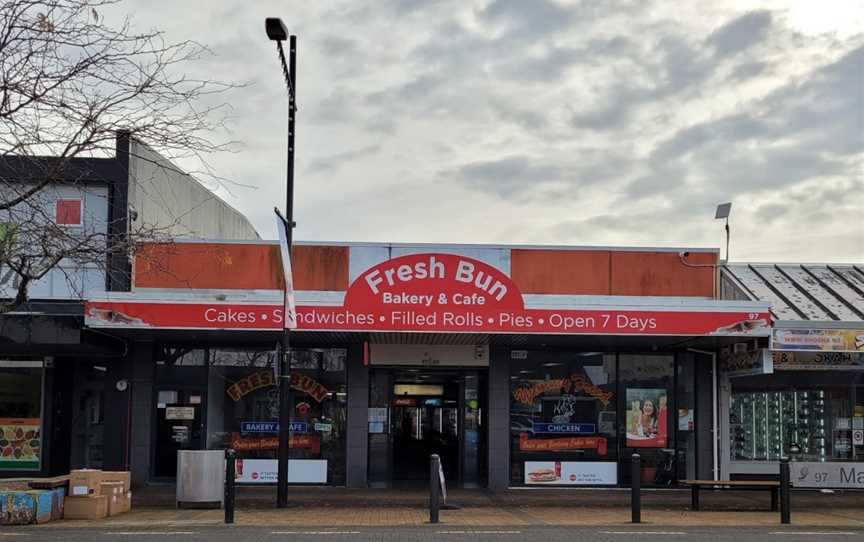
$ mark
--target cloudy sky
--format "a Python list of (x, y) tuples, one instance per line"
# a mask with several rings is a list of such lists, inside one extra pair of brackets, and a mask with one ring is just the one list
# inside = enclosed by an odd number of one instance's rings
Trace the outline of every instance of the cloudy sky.
[(386, 0), (248, 2), (240, 0), (213, 0), (207, 3), (160, 0), (128, 0), (123, 4), (139, 29), (162, 28), (169, 40), (194, 39), (210, 47), (215, 55), (193, 68), (219, 79), (250, 83), (228, 96), (234, 110), (230, 137), (243, 143), (238, 152), (212, 157), (218, 173), (235, 181), (219, 193), (250, 218), (264, 238), (275, 238), (271, 206), (284, 201), (286, 98), (275, 50), (263, 31), (264, 16), (280, 16), (298, 37), (298, 113), (295, 208), (298, 239), (309, 240), (720, 247), (725, 243), (722, 223), (713, 219), (716, 203), (733, 201), (731, 259), (754, 261), (863, 261), (864, 257), (864, 6), (862, 0), (745, 1), (597, 0)]

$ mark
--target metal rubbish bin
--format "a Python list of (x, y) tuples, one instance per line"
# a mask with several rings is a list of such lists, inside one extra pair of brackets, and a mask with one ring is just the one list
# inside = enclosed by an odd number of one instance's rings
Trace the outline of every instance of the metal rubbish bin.
[(223, 450), (178, 450), (177, 455), (176, 504), (178, 508), (184, 507), (189, 508), (197, 506), (204, 507), (222, 506), (224, 498), (225, 470), (225, 454)]

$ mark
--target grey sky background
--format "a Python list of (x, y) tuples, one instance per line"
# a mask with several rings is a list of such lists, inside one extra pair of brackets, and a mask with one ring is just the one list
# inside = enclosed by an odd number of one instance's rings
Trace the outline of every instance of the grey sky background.
[(864, 261), (864, 1), (734, 1), (375, 0), (282, 2), (130, 0), (121, 5), (139, 29), (161, 28), (171, 42), (191, 38), (211, 47), (214, 55), (192, 68), (200, 75), (250, 84), (228, 96), (234, 109), (230, 137), (243, 143), (238, 152), (211, 157), (217, 173), (234, 181), (218, 193), (250, 218), (264, 238), (275, 238), (272, 205), (284, 206), (287, 101), (275, 49), (262, 30), (264, 16), (280, 16), (298, 37), (298, 113), (295, 209), (298, 240), (722, 247), (724, 240), (722, 222), (713, 220), (716, 203), (732, 201), (732, 260)]

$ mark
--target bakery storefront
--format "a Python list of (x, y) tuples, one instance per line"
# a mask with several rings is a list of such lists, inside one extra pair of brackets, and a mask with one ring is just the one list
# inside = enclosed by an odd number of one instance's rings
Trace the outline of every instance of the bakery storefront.
[[(157, 481), (176, 478), (176, 453), (182, 449), (235, 449), (238, 453), (238, 481), (244, 483), (269, 483), (275, 481), (279, 426), (278, 421), (279, 398), (274, 366), (275, 352), (268, 346), (191, 346), (187, 343), (161, 343), (156, 350), (154, 397), (152, 412), (153, 430), (151, 479)], [(294, 396), (290, 433), (291, 482), (299, 483), (345, 485), (346, 369), (347, 350), (343, 348), (297, 348), (292, 350), (291, 373), (287, 376)]]
[(129, 407), (127, 445), (115, 446), (114, 456), (125, 459), (139, 483), (176, 477), (177, 449), (237, 449), (240, 483), (275, 483), (278, 436), (278, 379), (289, 378), (292, 391), (289, 482), (356, 487), (387, 487), (427, 482), (429, 454), (441, 455), (448, 483), (464, 487), (561, 486), (629, 486), (629, 459), (635, 451), (643, 456), (642, 484), (668, 486), (685, 477), (712, 476), (717, 470), (714, 354), (719, 347), (744, 339), (767, 342), (772, 323), (765, 303), (713, 300), (715, 251), (695, 252), (695, 264), (682, 261), (678, 250), (576, 249), (535, 247), (386, 245), (298, 245), (293, 256), (297, 327), (293, 330), (290, 374), (278, 375), (273, 362), (285, 315), (277, 244), (181, 244), (160, 253), (160, 266), (148, 266), (159, 246), (137, 264), (133, 292), (89, 299), (86, 308), (87, 325), (131, 342), (129, 361), (111, 374), (117, 403)]
[(514, 350), (515, 358), (510, 363), (511, 487), (544, 483), (559, 485), (602, 485), (629, 484), (630, 470), (629, 460), (633, 453), (639, 453), (643, 463), (641, 482), (646, 485), (671, 486), (679, 479), (695, 475), (700, 458), (696, 444), (697, 433), (695, 360), (687, 355), (585, 352), (536, 350), (528, 351)]

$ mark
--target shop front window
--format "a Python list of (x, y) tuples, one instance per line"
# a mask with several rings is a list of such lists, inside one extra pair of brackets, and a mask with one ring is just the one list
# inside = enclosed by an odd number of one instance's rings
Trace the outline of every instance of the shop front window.
[(22, 471), (39, 470), (41, 465), (42, 433), (43, 360), (0, 360), (0, 470), (18, 470)]
[[(676, 407), (673, 401), (675, 362), (674, 355), (663, 355), (620, 354), (619, 361), (620, 402), (623, 418), (625, 438), (622, 446), (624, 459), (629, 459), (634, 452), (641, 456), (641, 484), (646, 485), (667, 485), (675, 479), (677, 467), (674, 425), (676, 418), (672, 413)], [(622, 462), (621, 477), (625, 484), (631, 484), (631, 471), (629, 463)]]
[[(210, 354), (208, 380), (207, 448), (214, 449), (231, 447), (238, 451), (238, 481), (242, 483), (272, 483), (276, 481), (279, 434), (279, 387), (273, 368), (275, 359), (272, 351), (244, 349), (211, 349)], [(293, 401), (291, 405), (289, 483), (299, 483), (343, 485), (345, 481), (346, 384), (345, 368), (347, 353), (346, 349), (293, 349), (289, 378)]]
[(520, 351), (512, 354), (510, 368), (511, 485), (597, 486), (617, 484), (618, 443), (616, 433), (616, 362), (614, 354), (542, 351)]
[[(731, 461), (779, 461), (784, 455), (807, 461), (864, 461), (864, 439), (856, 439), (856, 435), (864, 431), (864, 374), (854, 373), (844, 375), (812, 374), (802, 373), (775, 374), (772, 382), (763, 386), (764, 378), (738, 378), (733, 380), (729, 412), (729, 424), (731, 437), (730, 456)], [(836, 382), (819, 385), (819, 381), (829, 377), (847, 382), (844, 386)]]

